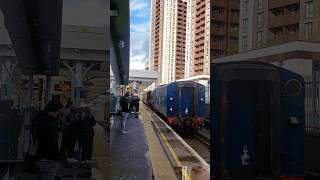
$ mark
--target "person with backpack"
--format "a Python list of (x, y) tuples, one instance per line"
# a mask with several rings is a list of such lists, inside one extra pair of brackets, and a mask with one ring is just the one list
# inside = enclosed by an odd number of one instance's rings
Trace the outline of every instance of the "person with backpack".
[(126, 134), (129, 132), (126, 129), (126, 122), (128, 118), (129, 112), (130, 112), (128, 107), (129, 103), (129, 93), (126, 93), (123, 98), (122, 96), (120, 100), (121, 114), (122, 115), (121, 122), (121, 127), (120, 132), (124, 133), (122, 134)]
[(93, 151), (93, 141), (94, 131), (93, 127), (96, 123), (94, 116), (93, 116), (89, 107), (85, 107), (81, 115), (81, 118), (78, 122), (78, 134), (79, 142), (81, 153), (81, 162), (86, 162), (90, 160), (91, 160)]
[(37, 138), (36, 136), (37, 145), (36, 158), (37, 156), (39, 171), (39, 180), (54, 180), (57, 172), (58, 166), (58, 162), (60, 158), (59, 149), (59, 128), (58, 119), (59, 115), (63, 110), (63, 106), (61, 102), (56, 100), (51, 100), (48, 104), (45, 111), (42, 111), (39, 115), (37, 121), (36, 130)]

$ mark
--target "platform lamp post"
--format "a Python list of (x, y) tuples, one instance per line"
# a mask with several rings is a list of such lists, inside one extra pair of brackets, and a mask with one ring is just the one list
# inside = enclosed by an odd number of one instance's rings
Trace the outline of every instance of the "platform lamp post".
[(77, 62), (75, 66), (75, 90), (74, 88), (75, 96), (75, 103), (76, 107), (80, 107), (81, 102), (80, 101), (81, 95), (80, 97), (82, 85), (82, 64), (81, 62)]
[(44, 107), (48, 104), (52, 97), (52, 77), (48, 75), (46, 76), (45, 95), (43, 107), (44, 105)]

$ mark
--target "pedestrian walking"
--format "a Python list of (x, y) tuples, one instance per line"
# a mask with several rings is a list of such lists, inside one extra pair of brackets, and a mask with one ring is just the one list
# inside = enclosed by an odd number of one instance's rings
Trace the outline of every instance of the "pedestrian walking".
[(39, 172), (39, 180), (54, 180), (57, 172), (58, 167), (59, 155), (59, 144), (58, 146), (59, 136), (58, 117), (61, 112), (62, 114), (63, 108), (63, 104), (59, 101), (53, 100), (48, 103), (45, 111), (44, 111), (39, 115), (36, 128), (37, 134), (36, 141), (37, 139), (37, 151), (36, 155), (38, 160)]
[(81, 162), (85, 162), (91, 160), (92, 156), (93, 148), (93, 141), (94, 131), (93, 127), (96, 123), (94, 116), (93, 116), (89, 107), (85, 107), (81, 117), (81, 121), (80, 119), (78, 123), (79, 124), (78, 129), (79, 132), (78, 133), (79, 142), (81, 153)]
[(129, 94), (127, 93), (123, 96), (125, 97), (122, 97), (120, 101), (121, 111), (122, 118), (121, 121), (121, 127), (120, 131), (124, 134), (126, 134), (129, 132), (126, 129), (126, 122), (128, 118), (129, 112), (130, 112), (128, 107), (129, 101)]

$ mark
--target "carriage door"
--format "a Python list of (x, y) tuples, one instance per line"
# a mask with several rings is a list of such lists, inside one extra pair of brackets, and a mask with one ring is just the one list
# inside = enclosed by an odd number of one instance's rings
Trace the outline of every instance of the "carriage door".
[(194, 88), (192, 87), (181, 87), (180, 103), (180, 112), (182, 117), (193, 117), (194, 115)]
[(228, 88), (228, 107), (227, 134), (227, 150), (226, 155), (229, 174), (233, 179), (249, 179), (255, 177), (270, 177), (271, 173), (270, 158), (271, 147), (270, 142), (271, 142), (270, 135), (270, 93), (271, 87), (268, 81), (238, 80), (240, 81), (231, 81)]

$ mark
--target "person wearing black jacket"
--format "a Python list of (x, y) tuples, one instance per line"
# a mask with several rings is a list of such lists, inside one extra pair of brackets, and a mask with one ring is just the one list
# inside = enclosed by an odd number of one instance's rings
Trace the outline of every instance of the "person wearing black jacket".
[(81, 154), (81, 162), (85, 162), (89, 160), (91, 160), (92, 156), (93, 148), (93, 141), (94, 131), (93, 127), (96, 123), (94, 116), (93, 116), (89, 107), (85, 107), (84, 110), (84, 112), (82, 112), (82, 116), (79, 122), (78, 123), (78, 131), (80, 148), (82, 153)]
[(132, 95), (128, 97), (129, 101), (129, 111), (130, 113), (134, 111), (133, 110), (135, 104), (135, 100), (133, 95)]
[(63, 111), (63, 106), (60, 101), (52, 100), (47, 104), (46, 111), (42, 111), (38, 118), (37, 123), (36, 132), (37, 130), (37, 153), (36, 155), (38, 160), (39, 172), (39, 180), (54, 180), (55, 178), (58, 167), (59, 155), (59, 147), (58, 143), (59, 137), (59, 129), (58, 118), (59, 114)]
[(126, 134), (129, 132), (126, 129), (126, 122), (128, 118), (129, 112), (129, 107), (128, 109), (129, 101), (129, 94), (127, 93), (123, 96), (125, 97), (122, 97), (120, 101), (121, 111), (122, 116), (121, 123), (121, 127), (120, 131), (124, 134)]
[(136, 94), (135, 99), (135, 108), (136, 112), (139, 112), (139, 104), (140, 100), (138, 96)]
[(77, 133), (76, 135), (77, 130), (75, 113), (76, 114), (72, 101), (69, 100), (64, 110), (62, 121), (62, 129), (63, 135), (61, 143), (60, 155), (62, 160), (68, 160), (68, 162), (77, 162), (77, 161), (74, 157), (74, 150), (77, 139)]

